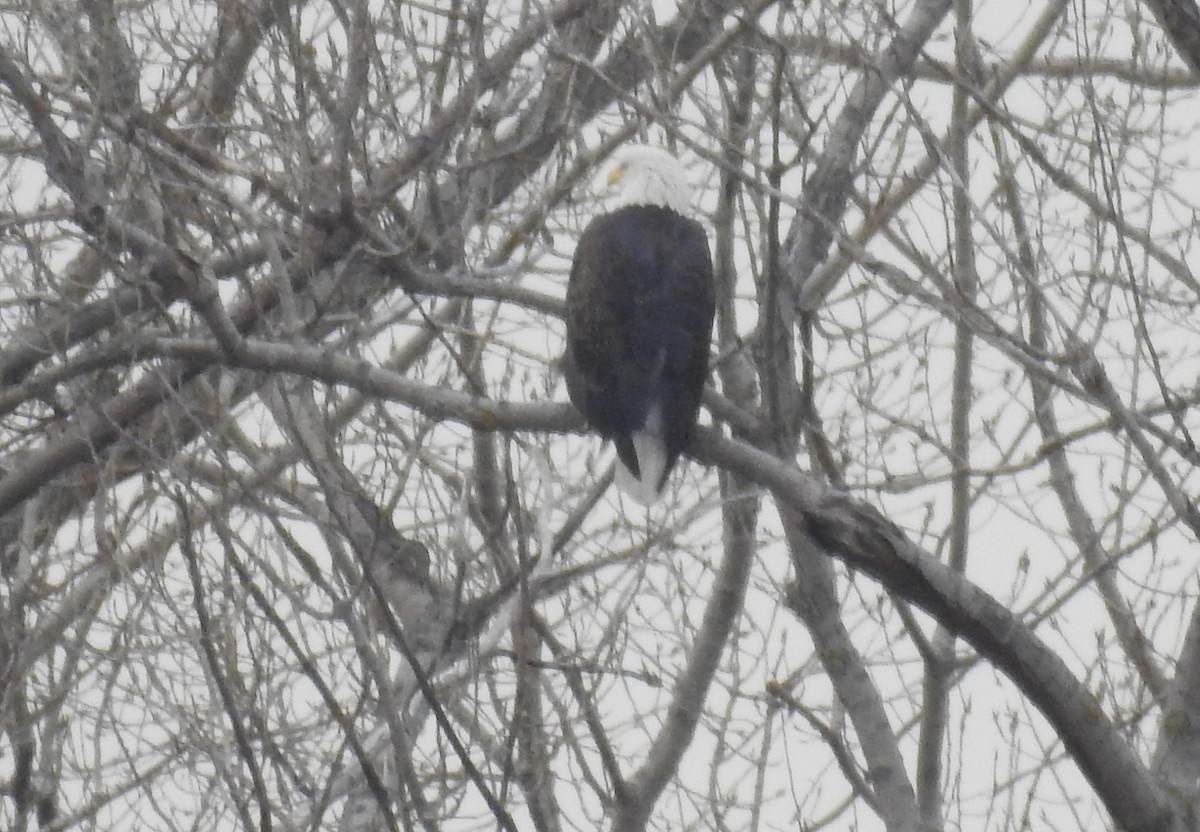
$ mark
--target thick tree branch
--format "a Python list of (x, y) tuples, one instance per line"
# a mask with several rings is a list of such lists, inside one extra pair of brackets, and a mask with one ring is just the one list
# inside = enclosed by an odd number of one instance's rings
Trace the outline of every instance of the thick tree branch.
[(1170, 685), (1160, 720), (1160, 734), (1154, 754), (1153, 771), (1162, 778), (1165, 789), (1181, 813), (1190, 819), (1193, 829), (1200, 815), (1200, 606), (1193, 609), (1191, 618), (1178, 659), (1176, 674)]
[(1098, 700), (1075, 678), (1060, 657), (1001, 604), (940, 561), (911, 543), (897, 527), (872, 507), (830, 489), (786, 463), (749, 447), (702, 430), (693, 449), (702, 461), (738, 472), (770, 490), (791, 518), (828, 553), (872, 577), (898, 596), (926, 610), (1006, 674), (1047, 718), (1117, 824), (1127, 832), (1184, 832), (1186, 826), (1174, 813), (1154, 778), (1107, 716)]
[(1179, 54), (1196, 75), (1200, 75), (1200, 7), (1192, 0), (1145, 0)]
[(826, 553), (819, 549), (797, 518), (785, 516), (785, 534), (794, 569), (794, 577), (786, 591), (785, 603), (808, 627), (821, 662), (853, 724), (867, 763), (866, 779), (872, 791), (872, 804), (883, 820), (888, 832), (916, 832), (921, 826), (917, 803), (896, 738), (896, 732), (888, 719), (884, 703), (867, 670), (866, 663), (841, 619), (833, 565)]

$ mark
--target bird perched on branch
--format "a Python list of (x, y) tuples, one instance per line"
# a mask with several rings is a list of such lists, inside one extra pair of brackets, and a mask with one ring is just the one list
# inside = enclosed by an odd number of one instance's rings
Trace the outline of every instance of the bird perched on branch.
[(692, 217), (691, 192), (683, 165), (664, 149), (634, 145), (618, 150), (607, 184), (620, 188), (612, 208), (589, 223), (577, 244), (567, 291), (565, 374), (570, 399), (595, 431), (615, 443), (618, 460), (617, 481), (621, 488), (646, 506), (657, 500), (680, 453), (690, 441), (707, 373), (715, 305), (714, 279), (706, 232)]

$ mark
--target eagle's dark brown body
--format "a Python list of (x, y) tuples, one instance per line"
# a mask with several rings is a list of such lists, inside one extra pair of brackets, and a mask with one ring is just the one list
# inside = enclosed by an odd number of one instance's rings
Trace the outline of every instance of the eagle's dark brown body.
[(639, 431), (652, 434), (661, 441), (661, 474), (649, 486), (651, 499), (660, 492), (673, 465), (690, 440), (707, 374), (715, 301), (712, 265), (704, 227), (669, 208), (653, 205), (629, 205), (595, 218), (586, 228), (577, 246), (567, 292), (567, 347), (564, 364), (569, 396), (588, 422), (601, 435), (614, 441), (620, 461), (639, 480), (645, 476), (634, 438)]

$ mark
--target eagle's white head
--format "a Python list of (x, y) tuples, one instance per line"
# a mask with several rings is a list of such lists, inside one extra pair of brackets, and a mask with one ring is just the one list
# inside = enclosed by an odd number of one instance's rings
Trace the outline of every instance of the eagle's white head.
[(607, 183), (610, 187), (618, 186), (619, 190), (613, 199), (613, 208), (631, 205), (656, 205), (669, 208), (682, 215), (689, 217), (692, 213), (692, 190), (688, 180), (687, 170), (678, 159), (662, 148), (644, 145), (630, 145), (618, 149), (613, 155), (614, 165), (608, 174)]

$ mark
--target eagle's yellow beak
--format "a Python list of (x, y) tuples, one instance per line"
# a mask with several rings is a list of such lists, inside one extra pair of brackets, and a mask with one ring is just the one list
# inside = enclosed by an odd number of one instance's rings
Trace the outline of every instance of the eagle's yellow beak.
[(620, 162), (612, 168), (607, 177), (607, 185), (611, 186), (620, 181), (626, 172), (627, 166), (627, 162)]

